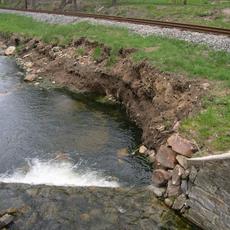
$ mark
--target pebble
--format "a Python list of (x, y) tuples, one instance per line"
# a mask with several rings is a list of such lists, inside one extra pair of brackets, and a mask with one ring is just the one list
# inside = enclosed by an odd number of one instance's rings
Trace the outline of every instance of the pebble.
[(164, 28), (155, 26), (141, 25), (123, 22), (118, 22), (106, 20), (101, 20), (90, 18), (84, 18), (69, 16), (48, 14), (42, 13), (20, 12), (19, 11), (0, 9), (0, 13), (11, 13), (29, 16), (36, 20), (53, 24), (63, 24), (76, 23), (85, 21), (94, 24), (98, 24), (108, 26), (114, 26), (119, 27), (126, 28), (133, 32), (145, 37), (147, 36), (154, 35), (162, 37), (167, 37), (181, 40), (197, 44), (201, 44), (206, 45), (216, 50), (221, 50), (225, 51), (230, 52), (230, 38), (227, 36), (210, 34), (198, 33), (200, 32), (184, 31), (179, 29), (173, 28)]
[(140, 145), (139, 152), (141, 154), (145, 154), (147, 150), (147, 149), (143, 144), (141, 147)]

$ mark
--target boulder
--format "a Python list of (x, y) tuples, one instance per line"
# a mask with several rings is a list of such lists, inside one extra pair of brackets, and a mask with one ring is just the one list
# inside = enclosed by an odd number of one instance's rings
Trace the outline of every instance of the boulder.
[(5, 227), (11, 223), (12, 223), (12, 222), (14, 218), (12, 215), (6, 214), (4, 215), (0, 218), (0, 228), (1, 230), (4, 226)]
[(166, 193), (168, 197), (179, 196), (181, 194), (181, 190), (180, 185), (174, 185), (173, 186), (172, 181), (171, 179), (168, 183), (166, 191)]
[(35, 80), (36, 79), (36, 75), (34, 74), (27, 74), (25, 78), (24, 77), (24, 81), (31, 82)]
[(13, 55), (15, 53), (16, 49), (16, 47), (14, 46), (10, 46), (5, 50), (4, 54), (7, 56)]
[(178, 134), (174, 134), (168, 138), (167, 142), (170, 147), (177, 153), (183, 155), (187, 157), (191, 157), (193, 153), (197, 151), (197, 149), (194, 145), (194, 144), (189, 141), (188, 140), (183, 138)]
[(187, 157), (186, 159), (186, 157), (181, 155), (177, 155), (176, 158), (176, 159), (181, 166), (185, 169), (189, 168), (188, 167)]
[(164, 166), (162, 167), (173, 169), (175, 167), (176, 163), (176, 153), (170, 148), (164, 145), (162, 145), (158, 151), (156, 157), (156, 161), (157, 159), (158, 165)]
[(157, 186), (162, 186), (166, 184), (167, 184), (168, 180), (171, 178), (171, 174), (165, 170), (163, 169), (158, 169), (154, 170), (154, 171), (152, 175), (152, 182)]

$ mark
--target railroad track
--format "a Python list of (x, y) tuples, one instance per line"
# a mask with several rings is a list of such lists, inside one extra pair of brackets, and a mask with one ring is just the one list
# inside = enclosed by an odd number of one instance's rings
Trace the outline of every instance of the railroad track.
[(157, 26), (171, 28), (177, 28), (177, 29), (193, 31), (197, 32), (214, 34), (221, 35), (230, 36), (230, 29), (221, 28), (204, 26), (198, 25), (189, 24), (174, 22), (163, 21), (146, 19), (142, 19), (126, 17), (112, 16), (107, 15), (93, 14), (78, 12), (62, 12), (58, 11), (36, 10), (23, 9), (7, 8), (0, 8), (1, 9), (30, 12), (35, 13), (42, 13), (59, 15), (72, 16), (82, 17), (87, 18), (100, 19), (114, 21), (121, 22), (125, 22), (142, 25)]

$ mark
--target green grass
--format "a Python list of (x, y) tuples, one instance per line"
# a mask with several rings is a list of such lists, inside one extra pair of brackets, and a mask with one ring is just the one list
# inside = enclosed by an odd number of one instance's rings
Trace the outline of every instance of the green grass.
[(85, 52), (85, 49), (82, 47), (80, 47), (76, 49), (76, 55), (77, 57), (82, 56), (84, 56)]
[[(220, 27), (230, 28), (230, 16), (225, 14), (222, 10), (226, 8), (230, 8), (230, 0), (223, 1), (217, 0), (187, 0), (188, 4), (183, 6), (182, 0), (118, 0), (116, 6), (112, 6), (112, 0), (99, 0), (95, 1), (89, 0), (85, 0), (80, 2), (80, 6), (79, 10), (83, 12), (97, 13), (130, 17), (146, 18), (151, 19), (164, 20), (168, 20), (187, 23), (191, 23), (211, 26)], [(48, 10), (56, 9), (59, 7), (51, 1), (42, 2), (38, 1), (37, 4), (37, 8)], [(15, 0), (14, 3), (5, 3), (5, 6), (9, 7), (10, 6), (24, 7), (24, 2), (19, 0)], [(73, 6), (71, 3), (66, 6), (66, 10), (73, 10)]]
[[(48, 43), (67, 44), (73, 39), (79, 38), (83, 36), (96, 41), (103, 43), (112, 48), (112, 59), (116, 59), (116, 56), (120, 48), (136, 48), (139, 50), (133, 54), (134, 60), (139, 61), (145, 59), (147, 59), (161, 70), (180, 73), (195, 77), (202, 77), (214, 80), (224, 80), (230, 85), (229, 71), (230, 61), (230, 54), (223, 52), (216, 52), (204, 46), (199, 46), (186, 42), (173, 39), (163, 38), (152, 36), (144, 37), (131, 33), (127, 29), (91, 25), (85, 22), (73, 25), (49, 25), (45, 23), (37, 22), (27, 17), (4, 14), (0, 14), (0, 32), (7, 34), (13, 33), (17, 33), (29, 36), (38, 37)], [(149, 48), (150, 51), (145, 51)]]
[[(132, 55), (133, 60), (138, 61), (146, 59), (160, 70), (183, 74), (189, 77), (196, 78), (204, 78), (210, 80), (216, 81), (217, 85), (222, 81), (223, 88), (219, 90), (230, 89), (230, 54), (225, 52), (219, 52), (211, 50), (204, 46), (196, 45), (182, 41), (172, 39), (162, 38), (154, 36), (144, 37), (131, 33), (127, 29), (91, 25), (85, 22), (73, 25), (49, 25), (45, 23), (36, 22), (29, 18), (21, 16), (0, 14), (0, 33), (8, 37), (12, 33), (17, 33), (25, 36), (36, 37), (40, 38), (46, 42), (60, 45), (69, 43), (72, 39), (76, 39), (83, 36), (89, 39), (103, 43), (111, 48), (111, 55), (108, 61), (108, 65), (113, 65), (116, 61), (118, 57), (118, 52), (120, 48), (135, 48), (138, 50)], [(200, 143), (205, 143), (213, 150), (221, 150), (230, 148), (229, 134), (230, 114), (230, 96), (219, 96), (205, 103), (205, 110), (199, 115), (184, 122), (182, 129), (187, 135), (191, 135)], [(93, 53), (94, 58), (98, 58), (101, 53), (100, 49), (96, 48)], [(211, 139), (211, 144), (207, 141)], [(82, 53), (82, 50), (76, 52)]]
[(206, 148), (212, 151), (220, 151), (229, 150), (230, 146), (230, 96), (226, 96), (222, 97), (217, 97), (210, 100), (206, 101), (205, 105), (205, 109), (198, 115), (183, 122), (181, 129), (182, 132), (187, 133), (190, 137), (192, 136), (198, 142), (200, 146), (205, 145), (205, 149)]
[(93, 52), (92, 56), (95, 61), (99, 60), (102, 54), (102, 51), (100, 47), (96, 47)]
[(95, 2), (85, 0), (82, 4), (81, 11), (85, 11), (93, 13), (98, 13), (98, 8), (101, 9), (99, 13), (122, 16), (144, 18), (162, 20), (168, 20), (187, 23), (191, 23), (219, 27), (223, 27), (230, 28), (230, 17), (223, 13), (223, 8), (230, 8), (230, 1), (221, 1), (199, 0), (188, 0), (188, 5), (183, 5), (181, 0), (119, 0), (116, 6), (111, 6), (111, 1), (107, 0), (99, 0)]

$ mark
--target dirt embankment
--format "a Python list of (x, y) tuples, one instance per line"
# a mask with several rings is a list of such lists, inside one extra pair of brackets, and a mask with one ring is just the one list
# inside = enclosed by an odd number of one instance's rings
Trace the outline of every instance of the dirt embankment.
[[(17, 37), (13, 37), (5, 44), (23, 47), (18, 54), (32, 79), (35, 80), (41, 77), (56, 83), (56, 85), (68, 87), (71, 91), (90, 92), (95, 92), (113, 99), (121, 103), (126, 109), (129, 116), (143, 131), (142, 141), (150, 149), (158, 149), (160, 145), (164, 143), (167, 137), (174, 132), (177, 125), (180, 120), (196, 112), (201, 106), (200, 98), (203, 93), (201, 82), (194, 80), (190, 80), (182, 76), (168, 74), (160, 71), (152, 67), (145, 61), (134, 65), (128, 56), (135, 50), (130, 49), (122, 49), (119, 53), (119, 61), (111, 68), (107, 68), (107, 62), (110, 56), (110, 48), (96, 42), (91, 42), (84, 38), (74, 41), (69, 45), (65, 47), (60, 47), (56, 45), (48, 45), (36, 39), (25, 39)], [(100, 54), (93, 58), (96, 49), (100, 49)], [(80, 55), (77, 50), (81, 50)]]

